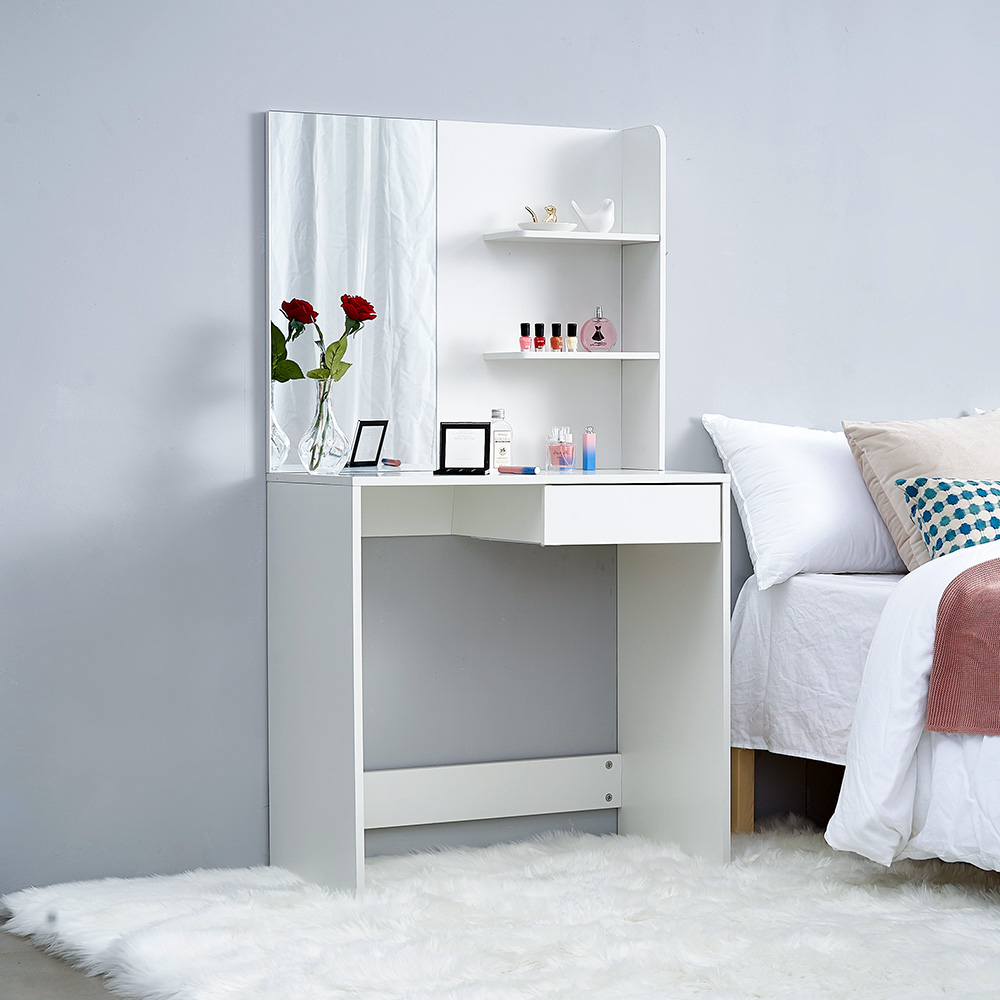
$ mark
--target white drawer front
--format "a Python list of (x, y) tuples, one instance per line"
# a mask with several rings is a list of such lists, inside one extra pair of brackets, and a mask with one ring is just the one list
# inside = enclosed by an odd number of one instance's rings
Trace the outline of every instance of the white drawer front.
[(722, 489), (719, 484), (607, 485), (567, 485), (546, 486), (544, 493), (543, 545), (610, 544), (644, 544), (698, 542), (721, 542)]

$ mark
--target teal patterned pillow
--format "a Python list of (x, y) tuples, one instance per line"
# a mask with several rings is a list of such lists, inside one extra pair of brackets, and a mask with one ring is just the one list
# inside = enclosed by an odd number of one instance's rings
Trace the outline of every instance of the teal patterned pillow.
[(919, 477), (895, 479), (895, 484), (901, 488), (910, 502), (909, 509), (910, 517), (921, 532), (924, 543), (932, 559), (959, 549), (1000, 540), (1000, 482)]

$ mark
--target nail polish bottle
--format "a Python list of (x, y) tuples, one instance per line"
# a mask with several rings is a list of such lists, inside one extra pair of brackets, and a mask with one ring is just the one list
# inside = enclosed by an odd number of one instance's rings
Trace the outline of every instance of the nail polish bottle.
[(602, 308), (598, 306), (594, 317), (584, 322), (580, 335), (580, 339), (584, 350), (590, 352), (608, 351), (615, 345), (617, 338), (617, 332), (612, 322), (603, 316)]
[(577, 323), (567, 323), (567, 334), (565, 344), (566, 352), (576, 352), (578, 344), (577, 331)]
[(534, 351), (544, 351), (545, 347), (545, 323), (536, 323), (534, 329), (535, 329), (534, 346)]
[(572, 434), (567, 426), (558, 426), (552, 428), (547, 441), (547, 456), (546, 471), (572, 472), (574, 467), (575, 453)]
[(593, 426), (589, 425), (585, 427), (582, 439), (582, 470), (586, 472), (592, 471), (596, 471), (596, 436)]
[(551, 327), (552, 333), (550, 341), (550, 347), (553, 352), (561, 352), (563, 348), (563, 342), (561, 332), (561, 323), (552, 323)]
[(530, 324), (525, 322), (520, 324), (520, 333), (519, 344), (521, 352), (530, 352), (532, 348), (532, 341), (530, 333)]

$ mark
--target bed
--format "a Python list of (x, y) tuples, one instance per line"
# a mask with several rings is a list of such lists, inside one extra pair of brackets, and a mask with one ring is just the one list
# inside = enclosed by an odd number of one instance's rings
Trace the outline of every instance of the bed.
[[(765, 750), (845, 765), (844, 783), (826, 837), (834, 848), (853, 851), (886, 865), (899, 858), (940, 858), (1000, 871), (1000, 735), (926, 731), (927, 695), (938, 605), (948, 583), (973, 567), (1000, 563), (1000, 527), (1000, 411), (970, 417), (845, 424), (842, 432), (786, 427), (708, 414), (702, 419), (733, 481), (733, 492), (755, 571), (741, 589), (733, 614), (732, 739), (734, 754)], [(991, 512), (974, 520), (983, 530), (954, 538), (955, 509), (920, 499), (929, 475), (950, 491), (978, 488)]]
[(734, 609), (732, 622), (731, 745), (843, 765), (846, 760), (848, 740), (868, 649), (882, 610), (901, 574), (800, 574), (761, 592), (753, 576), (743, 585)]

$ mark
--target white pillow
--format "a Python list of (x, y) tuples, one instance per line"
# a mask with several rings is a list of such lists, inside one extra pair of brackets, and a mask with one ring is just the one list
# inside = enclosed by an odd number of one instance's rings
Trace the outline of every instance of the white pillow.
[(733, 491), (751, 555), (759, 590), (765, 590), (801, 572), (836, 573), (898, 573), (906, 569), (869, 493), (844, 433), (729, 418), (718, 414), (706, 414), (701, 418), (732, 480)]

